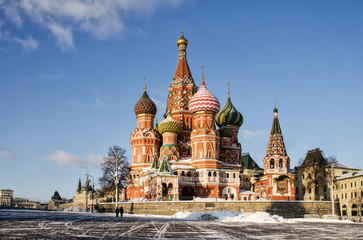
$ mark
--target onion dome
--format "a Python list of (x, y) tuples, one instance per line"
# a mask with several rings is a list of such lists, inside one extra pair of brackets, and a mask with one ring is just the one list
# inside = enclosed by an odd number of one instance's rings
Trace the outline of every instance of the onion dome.
[(217, 98), (206, 88), (204, 80), (204, 75), (202, 78), (202, 82), (201, 86), (197, 92), (193, 96), (190, 101), (188, 106), (189, 110), (193, 113), (200, 111), (211, 111), (215, 113), (217, 113), (218, 112), (220, 108), (220, 104)]
[(170, 112), (169, 112), (166, 118), (166, 119), (161, 122), (160, 123), (158, 129), (161, 134), (165, 133), (166, 132), (171, 132), (179, 134), (181, 131), (181, 127), (179, 123), (171, 116)]
[(178, 39), (177, 44), (178, 46), (182, 45), (186, 45), (187, 47), (188, 43), (188, 40), (184, 38), (183, 34), (183, 30), (181, 33), (181, 37)]
[(219, 127), (225, 125), (235, 125), (240, 127), (243, 123), (243, 117), (241, 113), (237, 111), (237, 110), (233, 105), (230, 99), (230, 93), (228, 93), (228, 98), (227, 102), (225, 106), (216, 116), (216, 123)]
[(220, 135), (220, 137), (225, 137), (232, 138), (233, 136), (233, 131), (231, 130), (232, 129), (226, 126), (221, 126), (218, 131), (219, 131)]
[(144, 92), (142, 96), (135, 105), (134, 110), (134, 111), (136, 115), (143, 114), (150, 114), (155, 115), (157, 111), (157, 108), (155, 104), (149, 97), (146, 91), (146, 88), (144, 88)]

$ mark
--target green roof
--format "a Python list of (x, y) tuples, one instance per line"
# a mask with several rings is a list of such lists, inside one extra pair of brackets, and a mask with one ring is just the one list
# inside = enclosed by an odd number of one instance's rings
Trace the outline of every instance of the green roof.
[(170, 165), (169, 165), (167, 157), (164, 157), (162, 162), (159, 168), (158, 173), (172, 173), (171, 168), (170, 170)]
[(280, 134), (282, 134), (279, 122), (278, 117), (274, 117), (273, 123), (271, 131), (271, 135)]
[(157, 155), (156, 153), (152, 163), (152, 167), (150, 168), (154, 169), (158, 169), (159, 167), (159, 160)]
[(263, 169), (259, 167), (257, 163), (254, 161), (250, 155), (251, 154), (243, 154), (241, 160), (242, 158), (242, 165), (243, 169), (250, 169), (263, 170)]

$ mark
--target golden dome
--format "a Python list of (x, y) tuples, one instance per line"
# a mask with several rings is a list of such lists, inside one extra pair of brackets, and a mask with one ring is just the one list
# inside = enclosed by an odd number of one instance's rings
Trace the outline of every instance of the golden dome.
[(182, 45), (186, 45), (187, 47), (188, 43), (188, 40), (184, 38), (183, 34), (183, 30), (181, 33), (181, 37), (178, 39), (177, 44), (178, 46)]

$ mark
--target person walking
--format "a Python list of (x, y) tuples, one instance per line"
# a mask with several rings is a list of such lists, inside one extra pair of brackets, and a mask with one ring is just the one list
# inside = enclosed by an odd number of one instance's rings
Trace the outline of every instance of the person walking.
[(119, 209), (116, 207), (115, 211), (116, 213), (116, 217), (118, 217), (119, 213)]
[(123, 214), (124, 210), (122, 206), (120, 208), (120, 213), (121, 219), (123, 216)]

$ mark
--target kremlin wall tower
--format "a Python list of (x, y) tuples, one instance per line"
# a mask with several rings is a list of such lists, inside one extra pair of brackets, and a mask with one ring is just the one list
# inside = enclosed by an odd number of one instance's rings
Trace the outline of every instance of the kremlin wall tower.
[[(156, 201), (166, 201), (191, 200), (195, 198), (221, 198), (227, 200), (241, 200), (240, 194), (249, 183), (249, 177), (243, 175), (241, 153), (242, 155), (242, 146), (238, 139), (238, 133), (243, 121), (243, 116), (232, 104), (229, 91), (226, 105), (220, 111), (220, 102), (208, 89), (203, 75), (200, 88), (196, 86), (188, 65), (186, 57), (186, 49), (189, 42), (184, 38), (183, 33), (177, 42), (179, 50), (179, 58), (176, 71), (168, 90), (167, 103), (165, 119), (158, 124), (155, 118), (157, 110), (155, 103), (151, 100), (146, 91), (146, 86), (143, 94), (134, 107), (137, 120), (137, 127), (131, 134), (130, 141), (132, 149), (132, 157), (131, 170), (128, 176), (127, 191), (127, 199), (145, 198)], [(256, 196), (276, 200), (287, 196), (294, 197), (294, 175), (289, 173), (289, 160), (284, 146), (276, 109), (271, 136), (266, 157), (264, 161), (265, 173), (261, 178), (266, 180), (256, 183)], [(280, 144), (277, 148), (274, 144)]]

